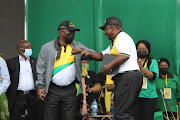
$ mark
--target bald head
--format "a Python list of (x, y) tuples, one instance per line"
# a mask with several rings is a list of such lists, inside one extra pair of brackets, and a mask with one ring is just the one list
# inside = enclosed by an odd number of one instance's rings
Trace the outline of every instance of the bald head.
[(31, 49), (31, 45), (30, 42), (29, 42), (25, 40), (22, 40), (18, 42), (17, 47), (18, 51), (21, 47), (21, 49), (26, 49), (30, 47)]

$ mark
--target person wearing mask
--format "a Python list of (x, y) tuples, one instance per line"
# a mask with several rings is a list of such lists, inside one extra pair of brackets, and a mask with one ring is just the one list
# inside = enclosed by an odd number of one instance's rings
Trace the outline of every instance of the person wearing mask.
[[(116, 55), (118, 56), (108, 64), (103, 66), (103, 71), (106, 75), (110, 75), (111, 79), (113, 80), (115, 84), (114, 93), (115, 94), (114, 101), (114, 115), (115, 120), (133, 120), (133, 116), (132, 115), (134, 107), (134, 103), (138, 96), (141, 89), (143, 76), (142, 75), (139, 70), (139, 67), (137, 61), (137, 55), (135, 45), (133, 39), (126, 33), (122, 30), (122, 24), (120, 20), (116, 17), (108, 17), (105, 21), (103, 26), (99, 27), (101, 29), (105, 31), (104, 33), (108, 39), (112, 41), (112, 42), (111, 46), (110, 44), (107, 49), (101, 52), (99, 52), (91, 53), (86, 50), (81, 51), (81, 55), (85, 55), (96, 61), (102, 61), (103, 55), (107, 54)], [(111, 74), (114, 68), (118, 68), (117, 73)]]
[(149, 42), (145, 40), (141, 40), (137, 42), (136, 46), (138, 58), (138, 63), (140, 70), (140, 71), (143, 75), (143, 84), (137, 100), (135, 104), (134, 115), (133, 115), (135, 120), (153, 120), (154, 115), (154, 111), (156, 106), (157, 97), (156, 86), (155, 80), (159, 77), (158, 66), (158, 64), (156, 60), (150, 57), (151, 47)]
[(179, 108), (179, 112), (177, 108), (179, 107), (180, 108), (180, 81), (178, 77), (176, 75), (169, 72), (169, 65), (170, 67), (169, 61), (165, 58), (161, 58), (156, 61), (158, 61), (159, 73), (159, 78), (156, 80), (157, 88), (156, 87), (157, 93), (158, 95), (156, 108), (160, 109), (166, 117), (164, 117), (164, 120), (165, 120), (169, 118), (173, 120), (174, 120), (173, 118), (177, 119), (177, 113), (180, 113), (180, 109)]
[(13, 120), (21, 120), (26, 118), (27, 117), (31, 118), (33, 120), (37, 120), (38, 118), (38, 114), (37, 107), (38, 99), (36, 95), (35, 86), (35, 84), (34, 83), (37, 78), (36, 71), (36, 65), (37, 59), (33, 57), (31, 57), (32, 53), (31, 43), (25, 40), (20, 40), (17, 45), (17, 49), (19, 54), (17, 57), (7, 60), (7, 64), (9, 71), (10, 76), (11, 84), (8, 89), (7, 92), (8, 101), (10, 114), (10, 119)]
[[(87, 75), (85, 78), (86, 94), (86, 100), (85, 105), (83, 101), (83, 107), (87, 107), (88, 105), (89, 110), (90, 110), (90, 107), (93, 101), (93, 99), (97, 99), (96, 100), (98, 103), (97, 97), (98, 99), (98, 92), (101, 91), (101, 86), (98, 75), (93, 71), (90, 71), (89, 68), (89, 64), (87, 60), (82, 60), (82, 64), (87, 71), (88, 74)], [(93, 111), (89, 111), (89, 113), (90, 113)]]
[(0, 119), (3, 120), (9, 120), (8, 104), (8, 101), (5, 93), (10, 85), (11, 82), (10, 79), (9, 73), (6, 62), (1, 56), (0, 59)]
[[(73, 49), (74, 53), (79, 52), (79, 53), (84, 49), (88, 50), (90, 52), (96, 52), (93, 50), (89, 49), (85, 46), (83, 45), (79, 42), (74, 41), (75, 33), (75, 31), (80, 31), (80, 29), (76, 28), (72, 21), (66, 20), (62, 22), (61, 22), (58, 28), (59, 35), (56, 39), (49, 42), (43, 45), (40, 51), (37, 62), (37, 77), (38, 77), (35, 83), (38, 91), (38, 97), (45, 101), (44, 110), (44, 119), (47, 120), (59, 120), (58, 117), (58, 112), (62, 112), (63, 120), (75, 120), (76, 92), (75, 81), (76, 79), (79, 83), (81, 87), (82, 91), (85, 91), (85, 83), (82, 83), (81, 78), (81, 73), (82, 69), (81, 64), (81, 55), (72, 55), (72, 50), (73, 48), (77, 48), (79, 50)], [(58, 107), (60, 102), (62, 107)]]
[[(77, 96), (77, 97), (81, 97), (82, 98), (83, 102), (82, 100), (82, 113), (83, 116), (90, 115), (91, 115), (92, 112), (91, 105), (94, 99), (96, 99), (97, 103), (98, 101), (98, 92), (102, 91), (101, 90), (101, 86), (98, 75), (93, 71), (89, 70), (89, 65), (88, 60), (84, 59), (83, 58), (81, 62), (82, 64), (82, 79), (86, 80), (85, 81), (86, 94), (84, 94), (83, 92), (83, 98), (80, 96), (82, 96), (82, 95)], [(81, 102), (81, 100), (78, 99), (80, 98), (77, 98), (79, 101), (77, 101), (79, 105), (79, 102)], [(80, 112), (80, 110), (76, 111), (79, 112)], [(79, 109), (79, 106), (78, 107)]]

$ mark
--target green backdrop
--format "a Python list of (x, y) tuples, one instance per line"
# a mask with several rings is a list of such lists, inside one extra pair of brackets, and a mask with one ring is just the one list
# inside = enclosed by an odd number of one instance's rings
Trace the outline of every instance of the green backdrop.
[[(39, 53), (41, 46), (45, 43), (54, 39), (58, 36), (57, 28), (60, 23), (65, 20), (70, 20), (74, 23), (77, 28), (80, 28), (81, 32), (76, 32), (75, 40), (80, 42), (88, 47), (93, 49), (98, 52), (103, 50), (111, 43), (105, 36), (103, 31), (98, 28), (99, 26), (103, 25), (104, 21), (107, 17), (114, 16), (119, 18), (122, 22), (123, 30), (130, 35), (133, 39), (135, 43), (140, 40), (146, 40), (150, 42), (151, 46), (151, 56), (157, 59), (161, 57), (166, 57), (170, 62), (170, 71), (176, 74), (179, 74), (180, 60), (180, 0), (152, 0), (148, 1), (140, 0), (50, 0), (28, 0), (27, 5), (27, 16), (28, 40), (31, 42), (33, 50), (33, 56), (37, 57)], [(100, 62), (90, 61), (90, 69), (99, 72)]]

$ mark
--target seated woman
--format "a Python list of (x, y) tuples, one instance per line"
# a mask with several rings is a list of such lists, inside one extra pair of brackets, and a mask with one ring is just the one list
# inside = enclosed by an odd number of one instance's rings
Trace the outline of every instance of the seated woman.
[(165, 58), (160, 58), (159, 60), (158, 58), (159, 75), (159, 79), (156, 80), (157, 92), (158, 96), (157, 103), (156, 107), (162, 111), (164, 115), (164, 119), (170, 118), (170, 119), (174, 120), (173, 118), (177, 119), (177, 115), (178, 109), (177, 110), (178, 105), (180, 108), (180, 81), (177, 76), (173, 74), (168, 71), (169, 69), (169, 61)]
[(0, 59), (0, 119), (3, 120), (9, 120), (9, 116), (8, 105), (8, 101), (6, 96), (5, 93), (7, 90), (10, 84), (10, 79), (9, 72), (5, 61), (1, 56)]

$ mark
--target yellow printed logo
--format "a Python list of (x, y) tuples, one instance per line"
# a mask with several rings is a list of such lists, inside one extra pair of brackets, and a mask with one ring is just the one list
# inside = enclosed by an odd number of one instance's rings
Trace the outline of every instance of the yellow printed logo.
[(69, 24), (69, 27), (75, 27), (75, 26), (71, 21)]
[(61, 29), (66, 28), (66, 26), (62, 26), (59, 28), (63, 28)]
[(105, 25), (106, 21), (106, 19), (104, 23)]

